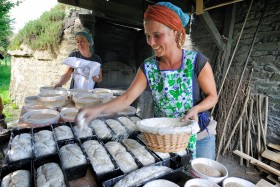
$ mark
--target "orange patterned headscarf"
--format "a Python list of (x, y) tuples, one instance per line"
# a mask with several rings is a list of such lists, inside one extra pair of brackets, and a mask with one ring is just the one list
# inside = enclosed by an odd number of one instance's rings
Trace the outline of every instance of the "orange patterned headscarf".
[(157, 4), (154, 5), (151, 6), (150, 5), (144, 14), (144, 21), (149, 20), (157, 21), (157, 22), (161, 23), (174, 30), (177, 31), (177, 35), (175, 40), (177, 44), (177, 45), (180, 49), (184, 43), (185, 39), (185, 34), (186, 36), (185, 30), (182, 24), (182, 22), (179, 16), (173, 11), (165, 6)]

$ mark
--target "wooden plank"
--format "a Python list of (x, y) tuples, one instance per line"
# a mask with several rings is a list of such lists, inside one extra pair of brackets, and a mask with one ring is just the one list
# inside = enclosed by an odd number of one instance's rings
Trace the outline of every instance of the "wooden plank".
[(278, 151), (280, 151), (280, 145), (276, 144), (269, 143), (268, 146), (269, 147), (274, 149)]
[(260, 161), (259, 161), (256, 159), (246, 154), (239, 151), (240, 150), (237, 150), (233, 151), (233, 153), (244, 158), (245, 159), (250, 161), (250, 163), (262, 168), (273, 174), (274, 174), (280, 177), (280, 171)]
[(261, 179), (256, 185), (256, 186), (261, 187), (276, 187), (274, 185), (263, 179)]
[(268, 159), (280, 164), (280, 153), (278, 153), (268, 150), (267, 148), (262, 154), (261, 156)]
[(276, 181), (278, 180), (271, 175), (268, 175), (267, 178), (268, 179), (273, 182), (277, 185), (279, 186), (280, 185), (279, 181)]
[(203, 0), (196, 0), (196, 15), (201, 15), (203, 12)]
[(216, 44), (221, 51), (224, 51), (225, 49), (225, 44), (215, 24), (210, 16), (208, 12), (205, 12), (199, 16), (204, 25), (209, 32), (211, 33), (214, 40)]

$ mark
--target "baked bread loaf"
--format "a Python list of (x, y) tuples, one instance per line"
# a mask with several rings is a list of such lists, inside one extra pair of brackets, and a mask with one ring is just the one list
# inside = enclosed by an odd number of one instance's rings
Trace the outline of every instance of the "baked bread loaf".
[(57, 140), (63, 140), (70, 139), (74, 138), (72, 131), (70, 127), (65, 125), (61, 125), (63, 126), (59, 126), (55, 128), (54, 129), (54, 130)]
[(136, 125), (133, 121), (126, 117), (118, 117), (117, 119), (131, 132), (137, 131), (137, 129)]
[(54, 140), (52, 132), (48, 130), (42, 130), (34, 134), (34, 145), (35, 153), (36, 157), (38, 157), (51, 154), (56, 152), (56, 147), (55, 140)]
[(25, 133), (17, 135), (13, 138), (13, 139), (11, 143), (11, 149), (9, 152), (9, 160), (12, 161), (16, 161), (29, 158), (32, 158), (32, 149), (31, 138), (31, 134)]
[(122, 179), (115, 184), (114, 187), (132, 187), (141, 184), (146, 181), (156, 178), (169, 172), (173, 170), (172, 169), (165, 166), (148, 166), (136, 170), (127, 175)]
[(121, 123), (113, 119), (108, 119), (105, 121), (107, 124), (113, 131), (116, 135), (118, 137), (128, 137), (128, 133), (125, 128), (125, 127), (121, 125)]
[(73, 127), (75, 135), (79, 138), (84, 138), (93, 136), (92, 129), (87, 126), (83, 127), (85, 128), (81, 128), (78, 126), (74, 126), (74, 129)]
[(64, 176), (62, 171), (60, 167), (57, 163), (48, 163), (41, 166), (37, 169), (37, 173), (36, 178), (37, 187), (66, 187)]
[(110, 158), (110, 157), (105, 149), (98, 141), (94, 140), (90, 140), (83, 143), (83, 147), (93, 167), (94, 171), (98, 174), (105, 173), (113, 170), (114, 168), (114, 166)]
[(96, 137), (103, 139), (108, 138), (112, 138), (112, 132), (109, 128), (105, 123), (104, 121), (97, 119), (92, 121), (91, 121), (89, 125), (89, 127), (90, 127), (94, 130), (96, 135), (98, 136)]
[(63, 146), (62, 146), (59, 151), (61, 157), (62, 165), (65, 169), (81, 165), (86, 164), (86, 159), (80, 147), (76, 144), (67, 144)]
[(127, 152), (125, 148), (118, 142), (111, 141), (106, 143), (105, 146), (109, 152), (115, 160), (119, 166), (121, 170), (125, 173), (128, 173), (138, 168), (138, 167), (134, 159), (131, 154)]
[(2, 181), (1, 186), (2, 187), (30, 187), (31, 185), (30, 176), (30, 172), (27, 170), (17, 170), (5, 176)]
[(149, 164), (155, 163), (155, 159), (146, 148), (135, 140), (131, 139), (125, 139), (122, 141), (124, 144), (134, 155), (144, 166), (151, 165)]

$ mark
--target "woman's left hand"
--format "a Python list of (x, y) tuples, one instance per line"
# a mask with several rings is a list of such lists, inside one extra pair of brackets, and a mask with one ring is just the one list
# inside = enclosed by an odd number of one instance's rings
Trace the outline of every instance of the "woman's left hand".
[(183, 119), (186, 120), (193, 120), (197, 122), (198, 122), (198, 115), (199, 111), (198, 111), (197, 107), (193, 106), (195, 107), (193, 107), (189, 110), (188, 111), (186, 115), (185, 115)]

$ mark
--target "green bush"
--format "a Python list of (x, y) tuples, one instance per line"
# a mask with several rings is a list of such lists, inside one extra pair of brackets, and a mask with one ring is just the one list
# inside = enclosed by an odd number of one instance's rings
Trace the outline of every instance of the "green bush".
[(60, 43), (61, 37), (63, 30), (63, 24), (65, 17), (65, 9), (68, 7), (65, 5), (59, 4), (49, 11), (43, 13), (40, 18), (29, 22), (25, 25), (13, 39), (10, 44), (9, 49), (12, 50), (20, 49), (20, 44), (24, 44), (28, 46), (34, 50), (49, 50), (54, 49)]

